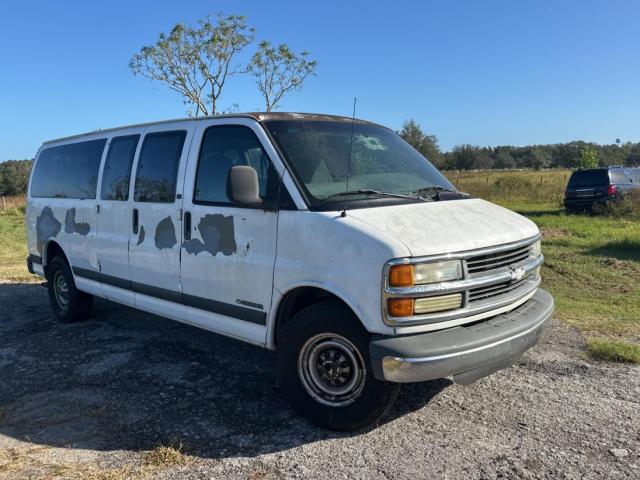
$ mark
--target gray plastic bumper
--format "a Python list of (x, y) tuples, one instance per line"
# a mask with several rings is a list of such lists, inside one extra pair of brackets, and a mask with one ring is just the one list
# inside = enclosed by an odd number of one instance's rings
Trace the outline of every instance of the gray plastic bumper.
[(452, 376), (455, 383), (468, 384), (497, 370), (510, 366), (527, 350), (537, 343), (547, 322), (553, 316), (554, 302), (549, 292), (539, 289), (533, 297), (521, 306), (507, 313), (467, 326), (461, 326), (423, 334), (397, 337), (375, 335), (370, 342), (370, 354), (375, 377), (381, 380), (402, 383), (417, 382)]

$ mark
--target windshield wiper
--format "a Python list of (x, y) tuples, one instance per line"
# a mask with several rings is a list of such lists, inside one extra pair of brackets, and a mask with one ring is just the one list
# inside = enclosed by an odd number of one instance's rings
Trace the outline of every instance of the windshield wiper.
[(431, 186), (427, 186), (419, 188), (411, 193), (418, 196), (428, 195), (427, 198), (432, 199), (437, 196), (442, 192), (446, 192), (450, 193), (459, 194), (459, 192), (448, 188), (437, 185), (433, 185)]
[(348, 196), (363, 195), (373, 195), (386, 197), (399, 198), (409, 199), (414, 200), (426, 200), (418, 196), (412, 195), (408, 195), (398, 194), (370, 189), (361, 189), (359, 190), (355, 190), (340, 192), (330, 195), (321, 201), (324, 202), (332, 200), (336, 198)]

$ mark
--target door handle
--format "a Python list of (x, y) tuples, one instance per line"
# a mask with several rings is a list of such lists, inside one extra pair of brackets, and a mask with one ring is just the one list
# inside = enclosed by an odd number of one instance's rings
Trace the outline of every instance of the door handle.
[(191, 238), (191, 213), (189, 212), (184, 212), (184, 239), (186, 240), (190, 240)]
[(134, 234), (138, 234), (139, 226), (139, 213), (137, 208), (134, 208), (132, 212), (132, 230)]

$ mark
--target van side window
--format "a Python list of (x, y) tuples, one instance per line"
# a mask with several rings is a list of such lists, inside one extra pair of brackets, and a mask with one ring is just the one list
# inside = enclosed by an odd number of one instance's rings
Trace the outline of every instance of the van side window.
[(90, 141), (80, 142), (44, 149), (39, 155), (32, 178), (30, 191), (31, 197), (58, 198), (94, 199), (96, 194), (98, 174), (106, 139), (99, 139)]
[(170, 203), (174, 202), (176, 190), (176, 180), (179, 163), (187, 131), (171, 131), (147, 134), (144, 139), (137, 167), (134, 195), (134, 200), (138, 202), (147, 202)]
[(252, 167), (257, 171), (259, 184), (259, 195), (267, 203), (275, 201), (277, 197), (278, 183), (278, 174), (253, 131), (248, 127), (237, 125), (221, 125), (208, 128), (204, 134), (198, 163), (193, 202), (203, 204), (232, 204), (227, 191), (229, 170), (234, 166), (243, 165)]
[(111, 200), (124, 201), (128, 199), (131, 170), (132, 165), (140, 135), (132, 135), (128, 136), (116, 137), (111, 140), (103, 172), (101, 188), (101, 200)]

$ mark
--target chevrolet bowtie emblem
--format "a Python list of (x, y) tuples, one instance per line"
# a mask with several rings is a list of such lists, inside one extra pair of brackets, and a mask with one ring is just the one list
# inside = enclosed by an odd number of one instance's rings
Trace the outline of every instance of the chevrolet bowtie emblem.
[(511, 268), (510, 269), (511, 281), (516, 281), (520, 280), (524, 277), (525, 273), (525, 269), (521, 267), (513, 267)]

